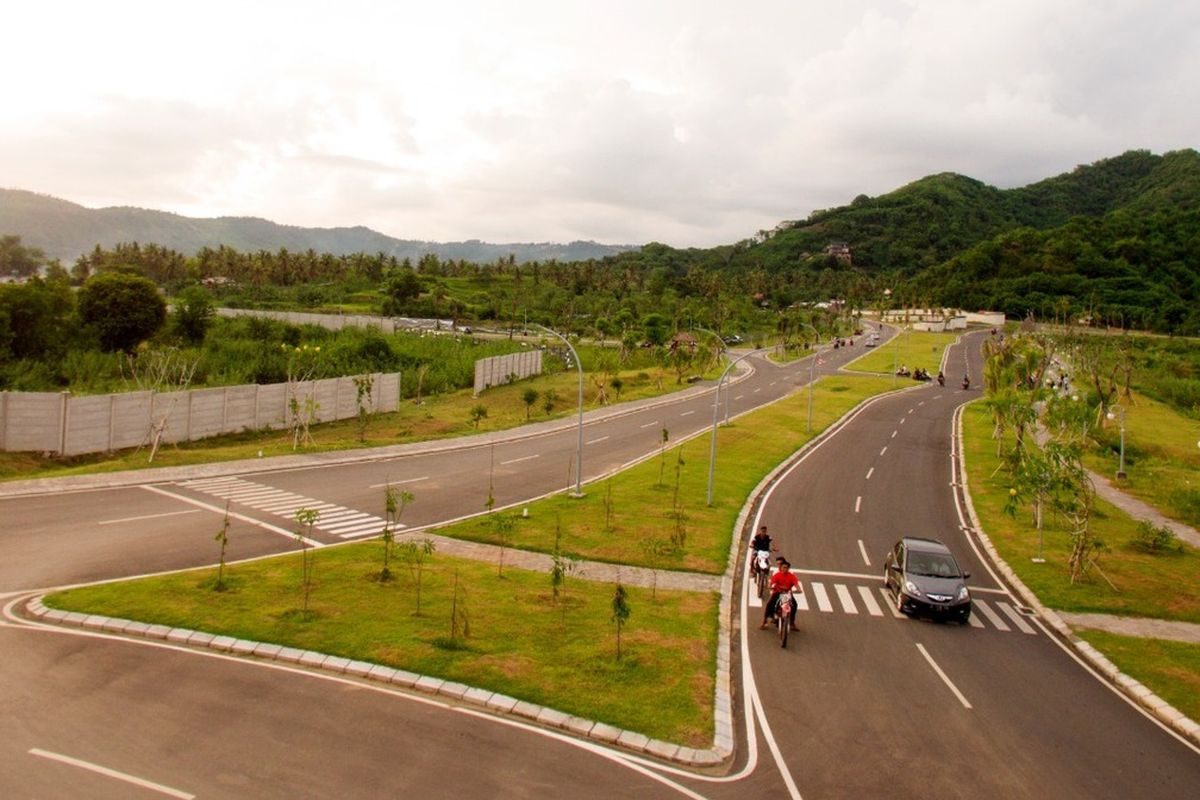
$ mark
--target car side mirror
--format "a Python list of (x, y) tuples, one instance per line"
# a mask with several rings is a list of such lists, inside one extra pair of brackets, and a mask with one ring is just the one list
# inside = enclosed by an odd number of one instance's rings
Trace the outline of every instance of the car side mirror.
[(964, 581), (970, 578), (972, 573), (968, 572), (964, 572), (961, 577)]

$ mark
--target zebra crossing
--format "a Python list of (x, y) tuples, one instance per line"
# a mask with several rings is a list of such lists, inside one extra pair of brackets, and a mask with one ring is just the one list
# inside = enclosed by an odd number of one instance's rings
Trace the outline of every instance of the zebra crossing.
[[(886, 618), (890, 612), (891, 618), (902, 619), (906, 616), (897, 609), (891, 593), (884, 587), (877, 584), (872, 586), (837, 583), (828, 584), (824, 581), (802, 580), (801, 585), (804, 591), (796, 596), (798, 612), (839, 613), (848, 615)], [(1011, 632), (1015, 629), (1026, 635), (1036, 635), (1036, 630), (1022, 613), (1008, 602), (999, 599), (983, 600), (976, 593), (972, 598), (973, 611), (967, 623), (974, 628), (992, 628), (1001, 632)], [(754, 582), (746, 581), (749, 608), (762, 608), (765, 602), (756, 594)]]
[[(388, 523), (383, 518), (298, 494), (234, 477), (220, 477), (179, 482), (180, 486), (294, 521), (296, 511), (302, 508), (316, 511), (320, 514), (314, 528), (344, 539), (348, 539), (379, 534)], [(406, 526), (395, 522), (391, 528), (398, 531)]]

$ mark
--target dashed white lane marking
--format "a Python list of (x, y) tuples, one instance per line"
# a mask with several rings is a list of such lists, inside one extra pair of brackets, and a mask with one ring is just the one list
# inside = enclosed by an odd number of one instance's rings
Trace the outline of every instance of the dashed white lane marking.
[(381, 483), (368, 486), (369, 489), (383, 488), (389, 486), (395, 486), (428, 480), (429, 476), (421, 476), (418, 477)]
[(902, 417), (899, 423), (901, 425), (905, 424), (906, 420), (906, 417), (903, 418)]
[(883, 612), (871, 591), (870, 587), (860, 585), (857, 588), (861, 597), (862, 601), (868, 612), (872, 616), (882, 616)]
[(846, 614), (857, 615), (858, 611), (848, 587), (839, 583), (834, 586), (837, 595), (840, 603), (843, 609)]
[(639, 427), (643, 429), (659, 425), (659, 421), (656, 420), (642, 425)]
[(187, 510), (168, 512), (117, 519), (101, 521), (97, 522), (98, 525), (106, 525), (123, 523), (186, 514), (200, 513), (201, 509), (189, 509)]
[(776, 385), (777, 381), (772, 381), (774, 382), (770, 382), (769, 385), (770, 386), (772, 387)]
[(855, 514), (860, 512), (862, 497), (858, 496), (855, 503)]
[(888, 446), (884, 446), (880, 452), (880, 456), (882, 456), (887, 452)]
[(880, 587), (879, 590), (884, 599), (884, 606), (888, 608), (892, 614), (893, 617), (898, 619), (903, 618), (904, 615), (898, 610), (894, 601), (888, 589), (884, 587)]
[(991, 623), (998, 629), (1002, 631), (1009, 631), (1010, 629), (1000, 617), (982, 600), (975, 599), (973, 603), (974, 607), (981, 611), (988, 620)]
[(29, 754), (89, 771), (182, 800), (193, 800), (195, 795), (122, 772), (68, 756), (35, 748), (28, 750)]
[(863, 540), (859, 538), (858, 544), (862, 557), (866, 566), (870, 568), (871, 563), (866, 550)]
[(1022, 618), (1018, 612), (1007, 603), (996, 601), (996, 604), (1001, 610), (1016, 626), (1020, 631), (1026, 634), (1034, 634), (1034, 629)]
[(940, 399), (944, 396), (940, 394), (933, 397), (935, 398), (932, 399), (936, 400)]
[(833, 607), (826, 590), (824, 584), (817, 582), (811, 582), (812, 591), (818, 607), (821, 612), (833, 612)]
[(758, 393), (761, 391), (761, 387), (753, 389), (753, 393)]
[(964, 696), (930, 655), (921, 643), (915, 643), (918, 649), (936, 673), (953, 693), (965, 708), (972, 709), (971, 705)]
[(907, 411), (908, 416), (909, 415), (913, 414), (915, 409), (911, 408)]
[(690, 415), (695, 413), (695, 410), (690, 410), (688, 411), (683, 412), (679, 415), (682, 417)]
[(895, 438), (897, 436), (898, 432), (899, 431), (894, 430), (891, 436), (891, 438)]
[(925, 401), (921, 401), (918, 403), (918, 407), (923, 406), (925, 403)]
[(595, 444), (608, 440), (610, 437), (606, 435), (586, 442), (584, 443), (590, 445)]
[(500, 462), (501, 466), (518, 463), (534, 459), (539, 458), (541, 454), (535, 454), (527, 456), (513, 459)]
[(870, 468), (867, 474), (865, 479), (868, 480), (872, 477), (875, 468), (873, 467), (871, 468)]
[(740, 400), (744, 398), (744, 395), (739, 395), (734, 397), (734, 400)]

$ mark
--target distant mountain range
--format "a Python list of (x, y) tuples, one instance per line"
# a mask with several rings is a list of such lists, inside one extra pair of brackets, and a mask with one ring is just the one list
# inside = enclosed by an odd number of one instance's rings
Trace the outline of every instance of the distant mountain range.
[(637, 249), (637, 245), (606, 245), (588, 241), (565, 243), (516, 243), (496, 244), (473, 240), (444, 243), (397, 239), (362, 226), (335, 228), (310, 228), (282, 225), (264, 219), (249, 217), (192, 218), (166, 212), (130, 207), (88, 208), (68, 201), (23, 190), (0, 189), (0, 233), (20, 236), (24, 246), (40, 248), (49, 258), (58, 259), (67, 267), (79, 256), (99, 246), (109, 249), (119, 243), (152, 243), (190, 255), (204, 247), (226, 246), (242, 252), (287, 250), (301, 252), (308, 250), (336, 255), (380, 252), (399, 259), (408, 258), (414, 261), (431, 252), (442, 258), (487, 263), (512, 255), (518, 262), (551, 260), (572, 261), (591, 259)]

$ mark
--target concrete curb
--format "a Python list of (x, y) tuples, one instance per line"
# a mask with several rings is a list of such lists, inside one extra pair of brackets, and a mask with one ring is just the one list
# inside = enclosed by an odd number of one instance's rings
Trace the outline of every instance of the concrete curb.
[(964, 404), (956, 411), (954, 422), (954, 435), (958, 442), (959, 461), (956, 467), (971, 530), (993, 564), (1019, 597), (1028, 605), (1072, 648), (1073, 652), (1132, 700), (1144, 708), (1158, 720), (1189, 742), (1200, 746), (1200, 725), (1171, 706), (1138, 681), (1123, 673), (1113, 663), (1090, 644), (1080, 638), (1055, 611), (1043, 605), (1038, 598), (1021, 580), (1001, 556), (981, 526), (971, 498), (965, 466), (965, 451), (963, 447), (962, 415), (968, 404)]
[(236, 656), (273, 661), (330, 672), (390, 685), (442, 698), (447, 703), (466, 704), (495, 713), (514, 715), (536, 724), (665, 761), (691, 767), (712, 767), (724, 761), (732, 753), (732, 725), (718, 723), (714, 748), (699, 750), (650, 738), (644, 734), (573, 716), (551, 708), (517, 700), (505, 695), (434, 677), (318, 652), (158, 625), (154, 626), (130, 620), (62, 611), (44, 606), (43, 596), (35, 596), (24, 605), (26, 613), (42, 622), (77, 627), (105, 634), (152, 639), (192, 648), (202, 648)]

